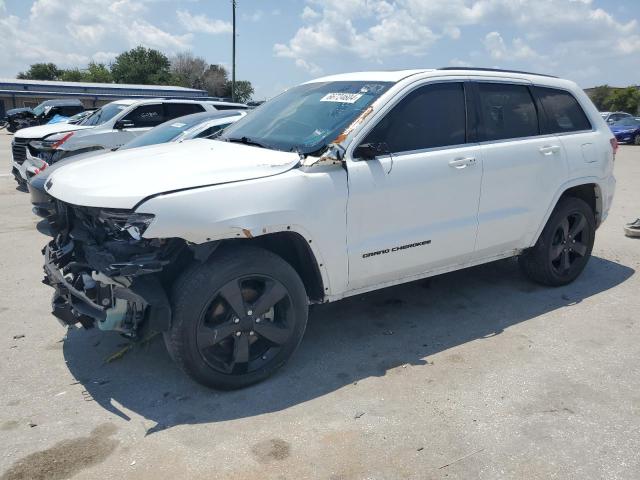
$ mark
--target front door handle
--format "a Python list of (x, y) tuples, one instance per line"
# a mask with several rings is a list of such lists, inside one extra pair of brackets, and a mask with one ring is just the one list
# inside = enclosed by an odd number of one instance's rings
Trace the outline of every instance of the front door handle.
[(539, 149), (540, 153), (541, 153), (546, 156), (550, 156), (560, 151), (560, 146), (556, 145), (547, 145), (540, 148)]
[(449, 162), (449, 166), (450, 166), (457, 169), (463, 169), (476, 163), (476, 159), (473, 157), (460, 157), (462, 158), (457, 158)]

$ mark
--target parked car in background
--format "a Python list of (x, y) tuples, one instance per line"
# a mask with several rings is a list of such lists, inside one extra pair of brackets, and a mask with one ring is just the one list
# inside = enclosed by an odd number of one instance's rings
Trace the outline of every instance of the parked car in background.
[(49, 177), (45, 190), (56, 199), (56, 214), (50, 223), (57, 236), (44, 248), (45, 283), (54, 288), (53, 313), (63, 324), (98, 328), (144, 339), (151, 332), (162, 332), (170, 355), (195, 381), (217, 388), (239, 388), (261, 381), (278, 370), (292, 355), (304, 335), (310, 304), (326, 302), (517, 255), (524, 274), (547, 286), (564, 286), (577, 278), (588, 264), (597, 228), (607, 217), (614, 193), (613, 160), (618, 143), (584, 91), (571, 81), (521, 72), (449, 68), (431, 70), (361, 72), (323, 77), (288, 89), (224, 130), (216, 141), (196, 140), (110, 153), (57, 170)]
[(15, 135), (12, 143), (13, 165), (12, 173), (20, 186), (25, 187), (27, 178), (25, 161), (28, 154), (43, 160), (50, 165), (66, 157), (92, 151), (104, 151), (119, 147), (154, 127), (168, 120), (189, 114), (207, 111), (228, 110), (231, 104), (226, 102), (162, 99), (149, 99), (141, 100), (125, 99), (109, 103), (95, 112), (79, 124), (75, 125), (64, 123), (34, 127), (20, 130)]
[(633, 117), (628, 117), (609, 125), (611, 130), (614, 134), (618, 142), (625, 143), (631, 143), (636, 145), (640, 145), (640, 120)]
[[(247, 112), (240, 110), (225, 110), (221, 111), (199, 113), (177, 118), (164, 123), (135, 138), (117, 150), (126, 150), (164, 143), (173, 142), (180, 142), (196, 138), (211, 138), (220, 133), (223, 129), (245, 116)], [(51, 166), (36, 163), (27, 171), (28, 181), (28, 189), (30, 193), (34, 213), (46, 219), (54, 212), (55, 208), (52, 198), (45, 192), (45, 185), (50, 175), (60, 168), (96, 155), (95, 151), (73, 156), (58, 162)]]
[(632, 118), (634, 117), (630, 114), (625, 112), (600, 112), (601, 115), (604, 120), (609, 124), (611, 124), (625, 118)]
[(74, 99), (59, 99), (55, 100), (47, 100), (41, 103), (33, 109), (23, 109), (18, 113), (8, 117), (8, 125), (7, 130), (10, 132), (15, 132), (19, 130), (33, 126), (46, 124), (56, 115), (68, 117), (84, 111), (84, 107), (80, 100)]

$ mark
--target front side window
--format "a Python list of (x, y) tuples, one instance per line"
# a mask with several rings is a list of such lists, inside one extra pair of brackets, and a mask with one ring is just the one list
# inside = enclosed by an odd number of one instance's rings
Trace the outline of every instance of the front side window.
[(465, 140), (466, 110), (463, 84), (458, 82), (429, 85), (418, 88), (407, 95), (375, 126), (362, 143), (381, 144), (389, 151), (395, 153), (464, 144)]
[(160, 104), (153, 104), (149, 105), (143, 105), (136, 108), (122, 119), (133, 122), (133, 127), (136, 128), (153, 127), (158, 125), (164, 121), (163, 114), (163, 106)]
[(568, 92), (551, 88), (534, 87), (534, 91), (541, 103), (545, 114), (546, 120), (542, 125), (542, 133), (550, 134), (579, 131), (587, 130), (591, 130), (592, 126), (582, 108), (575, 98)]
[(109, 103), (102, 107), (97, 110), (84, 120), (81, 124), (85, 126), (94, 126), (101, 125), (106, 122), (110, 120), (114, 117), (119, 114), (128, 107), (128, 105), (115, 103)]
[(368, 81), (329, 81), (303, 84), (292, 88), (265, 103), (261, 107), (227, 128), (219, 138), (220, 140), (256, 143), (268, 148), (286, 151), (296, 151), (302, 154), (319, 154), (332, 142), (363, 112), (393, 84), (388, 82)]
[(481, 141), (489, 141), (534, 136), (539, 134), (538, 121), (536, 109), (528, 88), (523, 85), (491, 83), (478, 83), (478, 91), (481, 122), (479, 132)]

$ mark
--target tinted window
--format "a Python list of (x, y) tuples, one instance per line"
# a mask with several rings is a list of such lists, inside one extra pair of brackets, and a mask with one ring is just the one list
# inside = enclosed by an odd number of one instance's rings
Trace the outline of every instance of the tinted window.
[(480, 141), (525, 137), (538, 135), (538, 120), (535, 105), (527, 87), (522, 85), (504, 84), (479, 83), (478, 88), (481, 123), (480, 128)]
[(164, 121), (163, 116), (163, 106), (160, 104), (155, 104), (151, 105), (143, 105), (136, 108), (126, 116), (123, 120), (131, 120), (136, 128), (143, 127), (152, 127), (158, 125)]
[(165, 120), (168, 120), (190, 114), (203, 112), (205, 108), (198, 104), (167, 103), (165, 106)]
[(244, 110), (248, 108), (246, 106), (232, 105), (221, 105), (217, 104), (213, 106), (218, 110)]
[(126, 109), (129, 105), (114, 103), (110, 103), (97, 110), (92, 114), (88, 118), (82, 122), (82, 125), (89, 126), (93, 126), (100, 125), (106, 122), (122, 112), (122, 110)]
[(549, 133), (547, 134), (586, 130), (591, 130), (592, 127), (585, 113), (575, 98), (568, 92), (550, 88), (535, 87), (534, 90), (540, 101), (544, 110), (546, 121), (541, 125), (542, 133)]
[(465, 144), (465, 128), (466, 120), (464, 91), (462, 83), (444, 83), (421, 87), (410, 93), (397, 104), (374, 128), (367, 136), (363, 143), (386, 143), (392, 153), (461, 144)]

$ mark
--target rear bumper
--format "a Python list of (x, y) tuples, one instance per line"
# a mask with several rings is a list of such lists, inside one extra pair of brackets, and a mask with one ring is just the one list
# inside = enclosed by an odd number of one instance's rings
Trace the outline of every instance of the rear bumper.
[(600, 222), (601, 225), (605, 221), (607, 217), (612, 204), (615, 192), (616, 185), (616, 181), (615, 176), (611, 175), (605, 178), (603, 182), (601, 182), (602, 208)]

